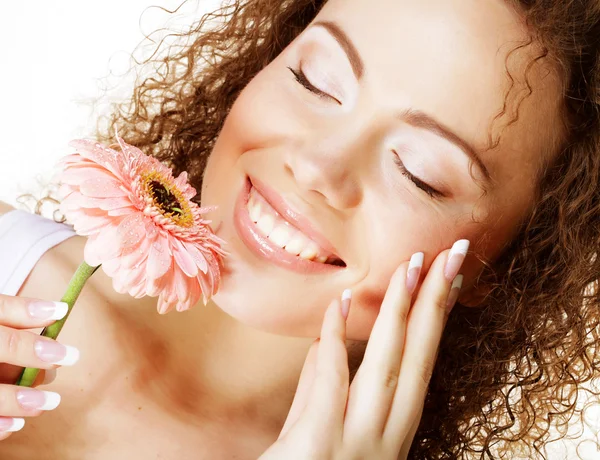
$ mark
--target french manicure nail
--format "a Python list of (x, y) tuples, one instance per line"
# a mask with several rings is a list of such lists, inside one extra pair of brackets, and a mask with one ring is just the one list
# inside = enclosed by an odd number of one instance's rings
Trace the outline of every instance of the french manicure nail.
[(410, 295), (412, 295), (418, 283), (418, 282), (424, 259), (424, 252), (419, 252), (414, 254), (413, 254), (410, 260), (407, 272), (406, 285), (408, 291)]
[(37, 319), (46, 320), (59, 320), (65, 317), (68, 311), (68, 304), (64, 302), (44, 301), (34, 301), (29, 303), (27, 307), (29, 315)]
[(345, 289), (342, 294), (341, 312), (344, 319), (347, 319), (349, 311), (351, 299), (351, 290), (349, 289)]
[(452, 283), (450, 292), (448, 296), (446, 307), (449, 312), (454, 306), (459, 296), (460, 290), (462, 286), (463, 279), (463, 275), (459, 273), (455, 278)]
[(463, 263), (469, 248), (470, 240), (463, 239), (455, 242), (450, 251), (448, 257), (446, 265), (444, 271), (444, 275), (447, 280), (451, 282), (455, 279)]
[(54, 392), (43, 391), (27, 388), (26, 389), (22, 389), (17, 392), (17, 401), (24, 409), (37, 410), (53, 410), (60, 404), (61, 398), (59, 394)]
[(25, 421), (23, 418), (0, 418), (0, 432), (15, 432), (20, 430), (24, 427)]
[(56, 378), (57, 374), (57, 370), (55, 369), (46, 369), (44, 373), (44, 378), (42, 384), (43, 385), (47, 385), (53, 382)]
[(36, 354), (40, 359), (46, 362), (59, 365), (74, 365), (79, 359), (80, 353), (78, 349), (72, 346), (64, 345), (52, 340), (42, 340), (40, 339), (36, 341), (34, 346)]

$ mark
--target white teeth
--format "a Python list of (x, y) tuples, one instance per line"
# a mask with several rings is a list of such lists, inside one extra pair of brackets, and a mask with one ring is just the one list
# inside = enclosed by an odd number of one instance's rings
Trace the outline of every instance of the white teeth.
[(307, 243), (307, 239), (298, 233), (295, 234), (293, 238), (289, 241), (285, 247), (286, 251), (292, 254), (297, 255), (304, 249)]
[(257, 226), (265, 236), (269, 236), (274, 227), (275, 220), (273, 216), (269, 214), (264, 214), (260, 216), (257, 222)]
[(311, 241), (302, 251), (299, 255), (301, 258), (308, 259), (308, 260), (312, 259), (317, 255), (319, 251), (319, 247), (314, 243)]
[(287, 244), (289, 240), (291, 235), (291, 231), (284, 225), (280, 224), (272, 230), (268, 237), (273, 242), (277, 245), (283, 248)]
[(259, 220), (261, 212), (261, 204), (258, 202), (254, 201), (253, 203), (249, 203), (249, 214), (252, 221), (256, 223)]
[(322, 250), (318, 244), (314, 242), (281, 218), (278, 215), (267, 203), (263, 202), (261, 198), (256, 196), (256, 193), (253, 188), (248, 201), (247, 206), (250, 218), (256, 225), (260, 232), (276, 245), (284, 249), (289, 253), (300, 257), (307, 260), (313, 260), (320, 263), (325, 263), (329, 257), (322, 254)]

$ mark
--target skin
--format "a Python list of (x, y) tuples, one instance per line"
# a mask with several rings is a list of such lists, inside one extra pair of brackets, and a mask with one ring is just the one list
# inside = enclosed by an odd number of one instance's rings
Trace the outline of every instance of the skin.
[[(79, 347), (83, 358), (75, 366), (61, 369), (55, 382), (46, 388), (64, 396), (60, 408), (49, 416), (28, 418), (24, 431), (0, 443), (0, 458), (35, 458), (42, 448), (54, 458), (129, 458), (197, 458), (198, 451), (211, 458), (237, 455), (241, 458), (256, 458), (275, 441), (287, 417), (310, 344), (320, 333), (327, 305), (346, 288), (353, 288), (353, 301), (345, 332), (349, 344), (368, 339), (393, 272), (415, 252), (425, 252), (425, 273), (437, 255), (462, 237), (471, 240), (474, 251), (490, 259), (513, 236), (516, 226), (533, 202), (536, 177), (560, 136), (558, 83), (552, 72), (536, 67), (530, 77), (534, 92), (521, 106), (518, 122), (503, 130), (499, 146), (480, 155), (492, 178), (485, 195), (480, 188), (482, 174), (475, 168), (471, 178), (468, 158), (456, 145), (398, 119), (397, 113), (412, 109), (427, 112), (478, 149), (486, 150), (491, 121), (501, 109), (508, 82), (505, 73), (506, 53), (526, 35), (518, 15), (500, 1), (448, 0), (381, 0), (375, 9), (369, 0), (330, 0), (316, 19), (335, 22), (349, 35), (364, 63), (364, 75), (357, 81), (341, 47), (322, 26), (310, 26), (248, 84), (235, 103), (216, 142), (205, 173), (201, 202), (219, 207), (210, 216), (219, 235), (229, 242), (222, 289), (210, 304), (182, 314), (156, 315), (154, 298), (134, 299), (113, 292), (110, 279), (100, 271), (89, 281), (59, 341)], [(331, 241), (348, 266), (334, 275), (300, 275), (257, 258), (238, 238), (233, 225), (233, 206), (248, 172), (269, 184)], [(75, 236), (43, 255), (18, 296), (57, 300), (82, 257), (85, 240)], [(297, 82), (287, 66), (297, 69), (300, 60), (311, 83), (338, 96), (342, 103), (316, 96)], [(395, 150), (410, 172), (448, 196), (434, 200), (406, 178), (394, 162)], [(465, 300), (474, 294), (470, 287), (480, 267), (475, 257), (468, 257), (463, 268)], [(517, 75), (530, 52), (526, 50), (509, 63)], [(69, 434), (68, 448), (54, 441)], [(131, 433), (145, 442), (131, 446)], [(332, 83), (324, 84), (323, 72)]]
[[(521, 123), (505, 130), (499, 148), (480, 155), (492, 177), (486, 195), (469, 173), (469, 159), (458, 147), (436, 135), (398, 120), (396, 113), (415, 109), (428, 113), (480, 150), (486, 149), (490, 124), (501, 108), (508, 81), (504, 74), (506, 54), (512, 48), (498, 45), (525, 39), (517, 15), (500, 2), (451, 1), (381, 1), (376, 11), (368, 1), (333, 1), (327, 3), (316, 21), (333, 21), (348, 33), (364, 63), (364, 75), (358, 82), (342, 49), (325, 28), (313, 24), (247, 85), (231, 110), (207, 166), (201, 201), (221, 206), (211, 217), (225, 239), (231, 242), (227, 277), (215, 301), (221, 308), (244, 323), (273, 333), (315, 337), (320, 326), (325, 304), (345, 288), (352, 287), (357, 305), (348, 322), (348, 338), (366, 340), (375, 320), (386, 285), (397, 265), (418, 251), (424, 251), (426, 268), (437, 254), (462, 237), (471, 240), (477, 253), (490, 259), (508, 239), (531, 204), (535, 188), (534, 180), (545, 157), (549, 133), (543, 130), (533, 109), (540, 106), (555, 114), (556, 88), (553, 78), (539, 79), (534, 95), (522, 105)], [(274, 187), (297, 211), (309, 218), (336, 247), (349, 268), (330, 276), (306, 276), (282, 269), (255, 257), (235, 235), (231, 210), (247, 173)], [(300, 61), (313, 85), (340, 98), (342, 104), (315, 96), (298, 83), (287, 67), (298, 68)], [(409, 172), (448, 195), (434, 200), (408, 180), (394, 162), (395, 150)], [(473, 258), (465, 265), (466, 286), (481, 267)], [(473, 169), (474, 179), (483, 180), (480, 171)], [(364, 26), (371, 19), (377, 26)]]

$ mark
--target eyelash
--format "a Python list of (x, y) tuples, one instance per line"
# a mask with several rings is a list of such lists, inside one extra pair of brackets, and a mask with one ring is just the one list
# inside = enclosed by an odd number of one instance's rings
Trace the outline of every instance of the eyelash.
[(394, 161), (399, 168), (402, 174), (406, 177), (418, 188), (422, 190), (426, 193), (432, 198), (437, 199), (443, 198), (445, 195), (424, 182), (422, 181), (407, 170), (398, 155), (394, 151)]
[(310, 82), (304, 73), (301, 68), (295, 69), (288, 66), (287, 68), (291, 71), (295, 78), (295, 80), (308, 90), (316, 95), (322, 99), (330, 99), (341, 105), (341, 102), (332, 96), (316, 87)]
[[(397, 154), (394, 151), (394, 160), (403, 175), (409, 179), (416, 187), (428, 194), (431, 198), (438, 199), (444, 197), (442, 193), (425, 183), (412, 174), (407, 170)], [(295, 80), (305, 88), (320, 98), (325, 99), (332, 99), (340, 104), (340, 102), (332, 96), (317, 88), (308, 80), (306, 76), (300, 68), (296, 69), (288, 66), (287, 68), (291, 71), (295, 78)]]

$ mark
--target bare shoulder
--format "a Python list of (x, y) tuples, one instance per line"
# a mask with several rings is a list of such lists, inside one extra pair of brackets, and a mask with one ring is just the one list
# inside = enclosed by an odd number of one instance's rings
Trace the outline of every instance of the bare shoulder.
[(15, 208), (7, 203), (0, 201), (0, 215), (4, 214), (14, 209), (16, 209)]
[(19, 293), (20, 296), (52, 300), (60, 299), (64, 293), (65, 288), (76, 269), (83, 256), (83, 247), (85, 242), (83, 237), (75, 236), (65, 240), (44, 253), (33, 268), (22, 287)]
[[(51, 300), (61, 299), (70, 280), (84, 259), (84, 250), (87, 238), (83, 236), (76, 235), (65, 240), (47, 251), (39, 260), (27, 278), (19, 293), (19, 296)], [(116, 306), (121, 303), (124, 296), (115, 292), (111, 285), (111, 280), (102, 270), (98, 270), (86, 284), (87, 298), (93, 302), (109, 302)], [(74, 320), (70, 318), (72, 324)]]
[[(83, 246), (81, 241), (76, 241), (81, 237), (74, 237), (64, 241), (46, 252), (39, 260), (36, 264), (23, 285), (19, 294), (20, 296), (36, 298), (60, 298), (62, 293), (53, 291), (65, 285), (59, 283), (66, 274), (74, 271), (74, 257), (76, 257), (80, 245), (82, 254)], [(16, 209), (6, 202), (0, 201), (0, 216)]]

